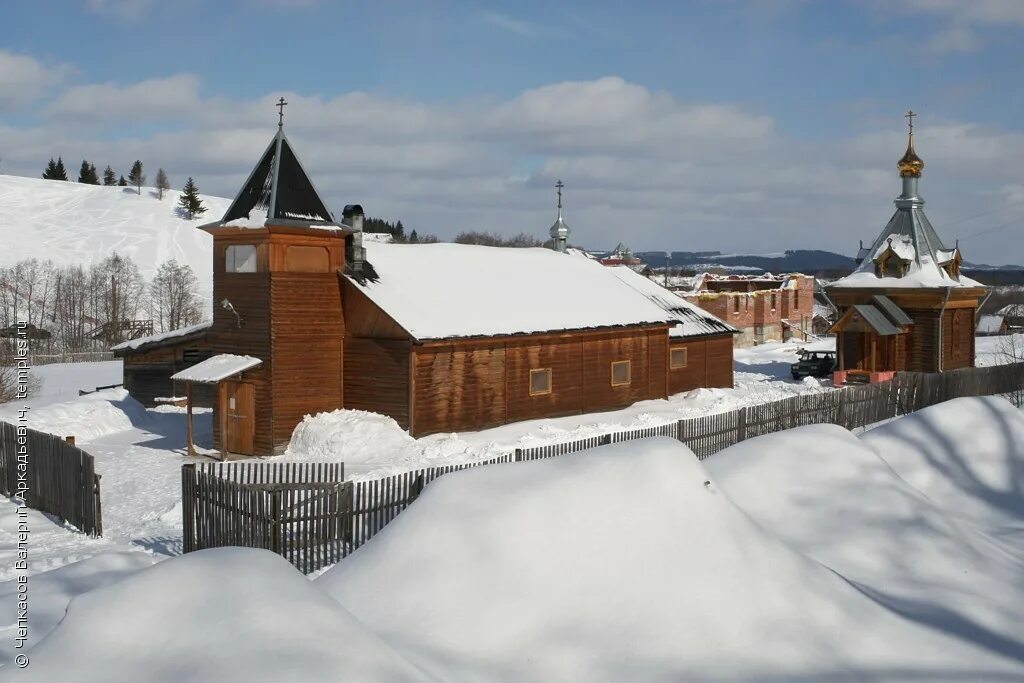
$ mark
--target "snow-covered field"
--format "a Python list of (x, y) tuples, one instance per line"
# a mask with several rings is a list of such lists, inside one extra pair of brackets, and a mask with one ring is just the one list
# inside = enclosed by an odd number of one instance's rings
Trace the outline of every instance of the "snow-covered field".
[(100, 186), (6, 175), (0, 175), (0, 243), (4, 244), (3, 262), (10, 263), (29, 258), (48, 258), (60, 264), (87, 264), (105, 258), (115, 251), (133, 258), (146, 277), (150, 278), (160, 263), (171, 258), (191, 266), (199, 279), (203, 291), (211, 291), (212, 237), (195, 226), (219, 218), (229, 206), (230, 199), (202, 195), (207, 213), (195, 220), (183, 219), (175, 210), (181, 193), (175, 190), (165, 192), (163, 200), (157, 200), (155, 189), (143, 187), (140, 196), (133, 188)]
[[(1024, 680), (1024, 415), (1000, 399), (960, 399), (854, 436), (835, 426), (807, 427), (744, 442), (700, 464), (684, 446), (670, 440), (635, 442), (535, 463), (499, 465), (446, 476), (366, 546), (312, 584), (276, 557), (258, 551), (218, 550), (160, 562), (181, 553), (180, 465), (184, 462), (184, 411), (169, 406), (146, 411), (118, 388), (59, 402), (79, 389), (116, 382), (115, 363), (47, 367), (44, 388), (29, 413), (32, 425), (61, 434), (73, 430), (102, 473), (104, 539), (88, 539), (34, 511), (31, 516), (32, 644), (56, 628), (33, 652), (27, 680), (54, 680), (75, 670), (75, 680), (211, 680), (215, 677), (300, 680), (344, 680), (672, 680), (798, 681), (813, 680)], [(356, 477), (492, 457), (518, 446), (530, 446), (725, 410), (798, 393), (830, 390), (828, 383), (785, 381), (800, 344), (768, 344), (736, 351), (737, 388), (694, 392), (609, 413), (520, 423), (483, 431), (412, 439), (387, 418), (348, 410), (310, 419), (297, 428), (287, 459), (341, 459)], [(0, 607), (14, 614), (16, 533), (13, 503), (0, 502)], [(211, 441), (209, 413), (197, 415), (198, 443)], [(978, 351), (998, 363), (997, 344), (979, 338)], [(280, 623), (295, 627), (296, 638), (275, 642)], [(287, 641), (289, 668), (278, 668), (280, 644)], [(15, 652), (5, 644), (0, 663), (10, 662)]]
[[(666, 438), (623, 443), (548, 460), (492, 466), (450, 474), (431, 484), (417, 502), (357, 552), (311, 582), (269, 552), (221, 548), (150, 564), (141, 553), (110, 552), (30, 579), (30, 595), (39, 601), (32, 664), (19, 679), (102, 681), (258, 680), (469, 681), (1014, 681), (1024, 677), (1024, 414), (999, 398), (971, 398), (935, 406), (856, 437), (835, 426), (808, 427), (746, 441), (701, 464), (685, 446)], [(12, 585), (0, 586), (0, 605), (11, 608)]]

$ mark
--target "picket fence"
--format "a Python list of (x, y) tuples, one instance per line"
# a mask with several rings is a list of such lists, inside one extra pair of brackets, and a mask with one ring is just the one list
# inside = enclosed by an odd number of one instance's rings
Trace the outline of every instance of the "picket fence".
[(427, 468), (372, 480), (344, 482), (343, 466), (306, 463), (197, 463), (183, 466), (184, 551), (228, 545), (241, 545), (269, 549), (282, 555), (307, 574), (340, 560), (370, 539), (417, 499), (425, 486), (444, 474), (473, 467), (557, 457), (608, 444), (658, 436), (672, 437), (687, 445), (702, 460), (746, 439), (804, 425), (832, 423), (851, 429), (867, 426), (961, 396), (1004, 395), (1020, 405), (1024, 396), (1024, 363), (987, 368), (958, 370), (941, 374), (901, 373), (888, 382), (850, 387), (745, 407), (729, 412), (684, 419), (661, 425), (615, 432), (572, 441), (521, 449), (489, 460), (456, 465)]
[[(57, 436), (25, 428), (19, 444), (18, 427), (6, 422), (0, 422), (0, 494), (11, 497), (21, 496), (27, 506), (53, 515), (92, 536), (102, 536), (102, 513), (100, 491), (100, 475), (95, 472), (93, 456)], [(24, 447), (24, 472), (27, 489), (19, 488), (19, 470), (18, 453), (20, 447)]]

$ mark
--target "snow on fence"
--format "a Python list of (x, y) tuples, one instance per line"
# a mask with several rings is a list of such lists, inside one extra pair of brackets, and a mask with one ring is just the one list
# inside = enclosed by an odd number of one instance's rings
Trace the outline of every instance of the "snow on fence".
[(1005, 395), (1019, 405), (1024, 401), (1024, 363), (986, 368), (957, 370), (941, 374), (900, 373), (893, 381), (789, 398), (718, 414), (680, 420), (660, 426), (621, 431), (583, 439), (523, 449), (485, 461), (416, 470), (373, 480), (345, 482), (342, 463), (197, 463), (183, 466), (184, 551), (227, 545), (242, 545), (268, 549), (283, 555), (305, 574), (335, 563), (365, 543), (416, 500), (426, 485), (449, 472), (485, 465), (536, 460), (570, 454), (603, 445), (656, 436), (668, 436), (684, 442), (701, 460), (746, 439), (804, 425), (830, 423), (853, 429), (873, 424), (957, 397), (984, 395)]
[[(60, 437), (24, 428), (23, 444), (19, 444), (18, 428), (6, 422), (0, 422), (0, 491), (6, 497), (22, 496), (27, 506), (56, 516), (91, 536), (102, 536), (102, 520), (100, 490), (100, 475), (95, 473), (93, 457)], [(27, 489), (19, 488), (18, 451), (24, 445), (25, 477)]]

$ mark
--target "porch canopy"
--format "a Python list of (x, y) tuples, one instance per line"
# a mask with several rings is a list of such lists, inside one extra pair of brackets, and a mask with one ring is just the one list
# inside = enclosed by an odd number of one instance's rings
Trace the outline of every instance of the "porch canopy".
[(172, 380), (210, 384), (214, 384), (244, 371), (261, 365), (262, 361), (255, 357), (230, 354), (219, 354), (178, 372), (171, 376)]
[(250, 369), (260, 366), (263, 361), (252, 356), (229, 354), (220, 354), (211, 357), (197, 364), (173, 374), (170, 379), (186, 382), (187, 427), (188, 455), (195, 455), (195, 449), (193, 441), (193, 424), (192, 383), (215, 384)]

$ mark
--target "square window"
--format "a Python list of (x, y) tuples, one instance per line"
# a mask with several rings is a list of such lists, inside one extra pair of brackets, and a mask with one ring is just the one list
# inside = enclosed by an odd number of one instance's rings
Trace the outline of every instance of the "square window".
[(229, 245), (226, 250), (225, 269), (228, 273), (256, 272), (256, 245)]
[(620, 361), (612, 362), (611, 367), (611, 386), (623, 386), (631, 384), (631, 360)]
[(670, 369), (681, 369), (687, 366), (687, 348), (672, 348), (670, 351)]
[(533, 396), (550, 394), (552, 390), (551, 373), (551, 368), (535, 369), (530, 371), (530, 377), (529, 394)]

